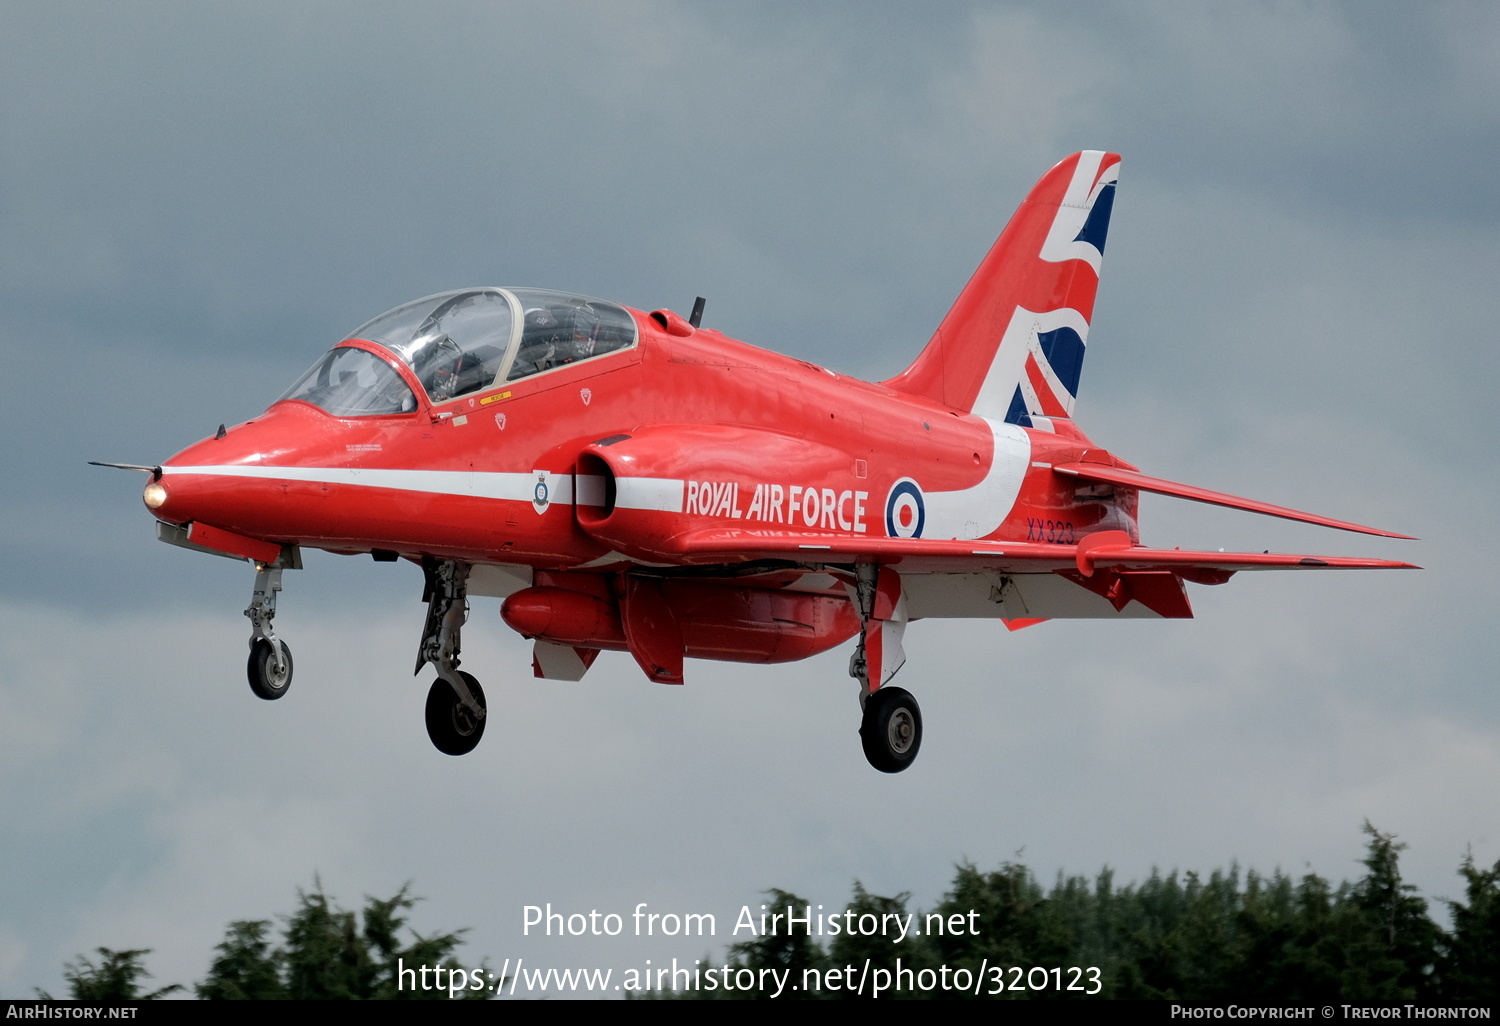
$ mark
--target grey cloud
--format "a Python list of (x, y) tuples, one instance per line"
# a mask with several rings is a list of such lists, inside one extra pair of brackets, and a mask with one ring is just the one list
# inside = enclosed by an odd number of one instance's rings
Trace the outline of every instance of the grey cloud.
[[(1190, 5), (637, 5), (10, 5), (0, 11), (0, 448), (6, 544), (0, 554), (0, 790), (9, 831), (0, 852), (0, 988), (58, 987), (62, 960), (97, 945), (157, 947), (151, 966), (165, 982), (199, 977), (226, 921), (285, 909), (315, 869), (346, 904), (415, 879), (433, 928), (473, 925), (476, 953), (616, 958), (607, 946), (518, 946), (518, 907), (534, 900), (617, 907), (641, 900), (729, 912), (775, 885), (842, 902), (852, 880), (934, 902), (960, 856), (991, 864), (1020, 849), (1040, 872), (1244, 865), (1351, 875), (1365, 816), (1413, 841), (1407, 865), (1428, 894), (1452, 893), (1465, 843), (1494, 858), (1496, 722), (1490, 537), (1495, 225), (1495, 13), (1481, 5), (1200, 8)], [(406, 678), (421, 612), (414, 570), (316, 554), (288, 584), (279, 621), (298, 654), (296, 690), (276, 707), (252, 701), (242, 682), (247, 570), (156, 544), (135, 476), (83, 466), (86, 458), (149, 462), (262, 408), (344, 331), (406, 298), (463, 284), (512, 282), (576, 289), (650, 308), (709, 296), (708, 322), (738, 337), (873, 378), (897, 372), (925, 339), (1031, 182), (1053, 161), (1084, 145), (1117, 148), (1126, 157), (1079, 411), (1094, 438), (1149, 471), (1424, 535), (1417, 546), (1356, 539), (1148, 497), (1148, 541), (1411, 557), (1432, 569), (1399, 575), (1249, 575), (1192, 593), (1200, 618), (1187, 624), (1047, 624), (1012, 635), (991, 623), (917, 623), (901, 683), (919, 692), (930, 732), (917, 768), (874, 782), (854, 743), (855, 700), (839, 654), (780, 670), (692, 663), (686, 689), (647, 686), (627, 659), (607, 659), (577, 688), (531, 681), (526, 646), (479, 609), (464, 654), (506, 707), (510, 725), (461, 762), (430, 753), (416, 712), (426, 681)]]

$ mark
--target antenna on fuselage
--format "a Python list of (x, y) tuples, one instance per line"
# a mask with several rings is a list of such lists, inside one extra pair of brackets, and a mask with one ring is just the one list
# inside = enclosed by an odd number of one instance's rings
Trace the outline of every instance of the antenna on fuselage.
[(696, 298), (689, 320), (690, 325), (695, 329), (700, 327), (706, 301), (704, 297), (700, 296)]

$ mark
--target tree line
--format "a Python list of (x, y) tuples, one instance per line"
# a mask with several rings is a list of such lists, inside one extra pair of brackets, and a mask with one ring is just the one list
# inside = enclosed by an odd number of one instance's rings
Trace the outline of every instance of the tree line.
[[(410, 930), (411, 940), (402, 941), (407, 915), (417, 900), (405, 886), (390, 899), (367, 898), (362, 915), (337, 907), (316, 880), (312, 892), (299, 892), (298, 909), (284, 920), (280, 945), (273, 945), (271, 920), (231, 921), (206, 978), (192, 988), (199, 999), (258, 1000), (336, 1000), (447, 999), (447, 988), (423, 989), (413, 977), (402, 987), (398, 969), (443, 964), (445, 969), (467, 972), (453, 957), (462, 943), (464, 930), (424, 937)], [(94, 1002), (159, 999), (186, 990), (180, 983), (148, 991), (142, 982), (150, 977), (143, 962), (150, 949), (114, 950), (100, 947), (98, 963), (81, 955), (63, 969), (71, 999)], [(465, 991), (463, 998), (484, 998), (484, 991)], [(487, 976), (487, 963), (478, 968)]]
[[(979, 985), (979, 996), (1007, 998), (1107, 998), (1291, 1004), (1446, 1001), (1494, 1003), (1500, 998), (1500, 862), (1486, 870), (1467, 856), (1459, 868), (1466, 896), (1447, 903), (1452, 926), (1434, 921), (1426, 901), (1399, 874), (1399, 855), (1405, 846), (1369, 825), (1363, 878), (1334, 886), (1319, 875), (1226, 871), (1153, 874), (1142, 883), (1118, 886), (1108, 868), (1093, 878), (1060, 876), (1048, 889), (1019, 861), (985, 873), (969, 862), (958, 865), (951, 888), (931, 911), (908, 910), (909, 893), (885, 896), (868, 893), (856, 880), (848, 910), (855, 917), (911, 914), (919, 925), (934, 915), (979, 927), (896, 938), (894, 933), (843, 932), (825, 942), (806, 928), (782, 930), (730, 946), (726, 960), (730, 969), (790, 971), (792, 981), (849, 968), (848, 980), (865, 964), (891, 971), (900, 962), (913, 973), (966, 970), (971, 981), (1004, 966), (1004, 990)], [(201, 999), (445, 999), (447, 989), (400, 986), (396, 968), (437, 964), (463, 972), (455, 958), (464, 930), (401, 941), (407, 913), (416, 901), (405, 887), (390, 899), (367, 899), (362, 915), (338, 908), (317, 885), (284, 920), (279, 943), (273, 944), (270, 919), (231, 922), (206, 978), (192, 988)], [(64, 969), (72, 998), (91, 1001), (142, 1000), (186, 990), (177, 985), (146, 991), (145, 950), (99, 950), (100, 962), (80, 957)], [(767, 891), (770, 910), (803, 909), (811, 904), (788, 891)], [(850, 998), (852, 988), (785, 991), (784, 998)], [(964, 996), (951, 989), (911, 987), (889, 996), (947, 998)], [(766, 997), (764, 991), (720, 991), (678, 997)], [(1038, 987), (1032, 968), (1065, 971)], [(1065, 973), (1070, 967), (1100, 971), (1075, 980)], [(463, 998), (484, 999), (489, 990), (465, 990)]]
[[(929, 914), (966, 917), (973, 909), (984, 926), (977, 935), (961, 930), (895, 940), (893, 936), (840, 933), (825, 946), (813, 935), (766, 936), (731, 946), (730, 968), (776, 966), (798, 981), (807, 969), (822, 972), (866, 965), (891, 969), (898, 959), (915, 970), (964, 969), (977, 984), (982, 967), (1006, 966), (1004, 991), (983, 995), (1010, 999), (1087, 997), (1091, 976), (1036, 979), (1030, 968), (1098, 967), (1098, 998), (1289, 1004), (1455, 1001), (1493, 1003), (1500, 997), (1500, 863), (1483, 870), (1468, 855), (1458, 870), (1465, 883), (1465, 899), (1449, 902), (1451, 930), (1430, 917), (1427, 902), (1399, 877), (1399, 853), (1405, 846), (1369, 825), (1364, 878), (1335, 887), (1315, 873), (1295, 879), (1279, 871), (1268, 877), (1234, 868), (1204, 877), (1195, 872), (1152, 875), (1140, 884), (1118, 886), (1107, 868), (1093, 879), (1060, 876), (1049, 890), (1026, 866), (1013, 861), (987, 873), (968, 863), (959, 865), (951, 888), (931, 913), (917, 913), (916, 922), (925, 923)], [(887, 897), (869, 894), (857, 882), (849, 909), (856, 915), (907, 914), (908, 893)], [(950, 999), (963, 996), (954, 990), (908, 988), (893, 997)], [(773, 889), (767, 906), (803, 908), (809, 903), (793, 894)], [(851, 997), (848, 987), (837, 991), (785, 993), (792, 998)], [(718, 997), (755, 997), (755, 992), (719, 993)]]

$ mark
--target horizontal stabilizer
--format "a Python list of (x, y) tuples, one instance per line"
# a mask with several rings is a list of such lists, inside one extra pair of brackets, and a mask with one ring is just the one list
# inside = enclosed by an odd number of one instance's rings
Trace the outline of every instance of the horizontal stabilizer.
[(1115, 484), (1155, 493), (1344, 530), (1398, 539), (1414, 540), (1412, 536), (1390, 532), (1276, 505), (1158, 478), (1122, 468), (1093, 463), (1072, 463), (1053, 466), (1054, 473), (1084, 480)]

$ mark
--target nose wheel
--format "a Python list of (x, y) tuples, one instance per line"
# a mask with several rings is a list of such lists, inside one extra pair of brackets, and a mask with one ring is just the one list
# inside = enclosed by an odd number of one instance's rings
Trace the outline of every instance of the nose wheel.
[(860, 732), (864, 754), (874, 768), (887, 773), (901, 772), (914, 762), (920, 748), (922, 733), (922, 722), (918, 704), (910, 693), (898, 687), (886, 687), (876, 691), (866, 699)]
[(293, 671), (291, 655), (287, 645), (275, 637), (272, 627), (276, 609), (276, 596), (282, 587), (282, 567), (258, 563), (251, 603), (244, 613), (253, 622), (247, 671), (248, 682), (254, 694), (265, 700), (276, 700), (285, 695), (290, 686)]
[(248, 680), (253, 693), (264, 700), (276, 700), (285, 695), (290, 686), (293, 671), (292, 660), (289, 649), (283, 642), (266, 638), (260, 638), (252, 641), (247, 667)]

